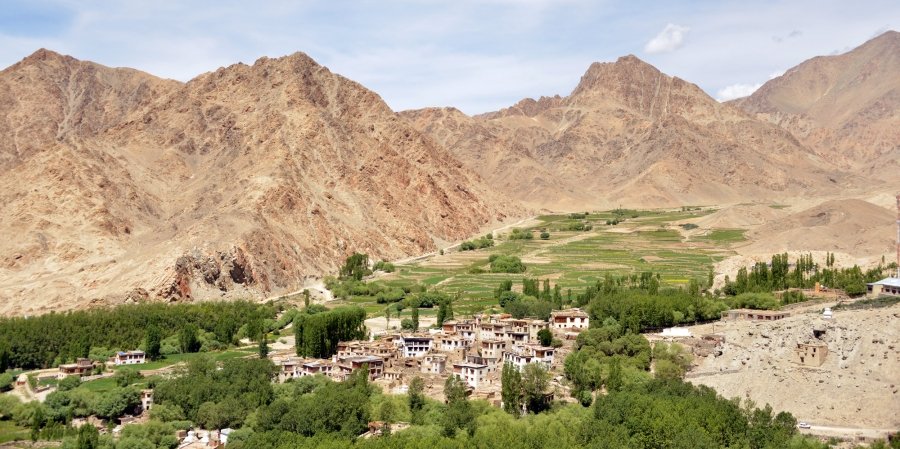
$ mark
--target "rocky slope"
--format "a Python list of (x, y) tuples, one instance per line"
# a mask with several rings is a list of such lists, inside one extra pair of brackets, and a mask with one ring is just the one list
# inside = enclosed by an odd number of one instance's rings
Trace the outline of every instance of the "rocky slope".
[(783, 75), (767, 82), (751, 96), (734, 101), (735, 105), (759, 118), (779, 125), (788, 130), (820, 155), (835, 161), (842, 166), (887, 180), (900, 169), (900, 59), (900, 32), (889, 31), (842, 55), (815, 57), (789, 70)]
[(229, 296), (258, 296), (295, 289), (306, 276), (332, 271), (342, 257), (353, 251), (369, 252), (373, 257), (395, 258), (434, 249), (438, 243), (464, 238), (489, 224), (526, 213), (518, 204), (489, 189), (441, 147), (398, 117), (374, 92), (329, 71), (301, 53), (278, 59), (262, 58), (251, 66), (237, 64), (180, 84), (128, 69), (112, 69), (42, 50), (0, 73), (0, 214), (0, 228), (16, 238), (0, 241), (0, 313), (29, 313), (78, 307), (92, 301), (156, 298), (187, 299)]
[[(695, 360), (698, 365), (687, 377), (690, 382), (709, 386), (725, 397), (753, 401), (759, 404), (770, 404), (774, 409), (789, 411), (799, 420), (824, 425), (866, 428), (896, 428), (899, 424), (900, 400), (900, 331), (895, 324), (900, 315), (900, 306), (863, 310), (836, 310), (831, 321), (821, 320), (821, 309), (833, 304), (817, 304), (805, 310), (793, 309), (789, 318), (772, 322), (717, 322), (713, 329), (708, 325), (690, 328), (695, 335), (712, 331), (724, 337), (725, 343), (719, 347), (720, 353)], [(795, 352), (797, 343), (813, 343), (827, 345), (828, 353), (822, 366), (808, 366), (797, 363)], [(813, 328), (825, 331), (817, 339), (813, 334)]]
[(509, 108), (475, 117), (467, 117), (454, 110), (411, 111), (402, 113), (417, 127), (447, 145), (463, 162), (508, 194), (537, 206), (553, 209), (571, 209), (570, 204), (591, 205), (676, 206), (686, 204), (721, 204), (756, 199), (780, 199), (833, 191), (846, 180), (828, 162), (809, 151), (787, 131), (750, 116), (732, 106), (716, 102), (695, 85), (663, 73), (632, 55), (610, 63), (593, 63), (569, 96), (526, 99)]

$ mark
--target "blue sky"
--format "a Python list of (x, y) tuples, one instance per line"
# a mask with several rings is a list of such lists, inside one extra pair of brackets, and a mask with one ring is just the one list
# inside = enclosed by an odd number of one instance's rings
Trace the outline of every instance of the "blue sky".
[(846, 51), (889, 29), (900, 29), (900, 2), (895, 0), (625, 1), (548, 0), (358, 1), (191, 1), (7, 0), (0, 10), (0, 66), (7, 67), (41, 47), (104, 64), (137, 68), (161, 76), (185, 81), (201, 73), (238, 62), (251, 64), (260, 56), (276, 57), (302, 50), (330, 69), (375, 90), (396, 110), (433, 106), (455, 106), (470, 114), (496, 110), (524, 98), (569, 93), (592, 61), (610, 61), (631, 53), (674, 75), (697, 84), (715, 98), (726, 99), (750, 93), (758, 84), (811, 57)]

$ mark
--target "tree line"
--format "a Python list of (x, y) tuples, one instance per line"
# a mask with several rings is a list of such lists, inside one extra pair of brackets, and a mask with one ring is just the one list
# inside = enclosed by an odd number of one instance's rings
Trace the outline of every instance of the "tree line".
[(228, 302), (210, 302), (191, 304), (142, 303), (111, 308), (48, 314), (31, 317), (0, 318), (0, 361), (5, 361), (5, 366), (0, 366), (0, 371), (10, 368), (30, 369), (51, 367), (83, 357), (88, 357), (95, 348), (130, 350), (145, 346), (149, 330), (158, 333), (152, 336), (162, 340), (179, 332), (186, 327), (209, 333), (209, 337), (222, 345), (234, 344), (241, 328), (252, 322), (260, 322), (273, 319), (276, 310), (271, 306), (254, 304), (246, 301)]
[(889, 265), (882, 264), (864, 271), (857, 265), (850, 267), (836, 267), (834, 253), (826, 253), (825, 267), (814, 262), (812, 254), (800, 255), (791, 265), (787, 253), (773, 255), (769, 263), (759, 261), (748, 270), (745, 266), (739, 269), (734, 281), (727, 277), (721, 293), (732, 296), (744, 293), (758, 293), (778, 291), (793, 288), (810, 289), (817, 283), (825, 287), (842, 289), (850, 296), (858, 296), (866, 293), (866, 283), (874, 282), (883, 279), (886, 273), (896, 268), (896, 262)]

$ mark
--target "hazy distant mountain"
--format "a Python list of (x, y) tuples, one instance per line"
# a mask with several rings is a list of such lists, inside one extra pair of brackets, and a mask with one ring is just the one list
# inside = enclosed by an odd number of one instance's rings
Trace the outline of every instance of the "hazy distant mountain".
[(487, 188), (480, 178), (390, 110), (377, 94), (322, 67), (301, 53), (278, 59), (262, 58), (251, 66), (239, 64), (205, 74), (186, 83), (164, 80), (131, 69), (114, 69), (41, 50), (0, 73), (0, 227), (7, 238), (0, 242), (0, 312), (9, 313), (78, 307), (91, 299), (191, 298), (260, 295), (296, 288), (304, 277), (334, 270), (339, 260), (354, 250), (392, 259), (436, 249), (436, 243), (464, 238), (490, 223), (526, 213), (518, 204)]

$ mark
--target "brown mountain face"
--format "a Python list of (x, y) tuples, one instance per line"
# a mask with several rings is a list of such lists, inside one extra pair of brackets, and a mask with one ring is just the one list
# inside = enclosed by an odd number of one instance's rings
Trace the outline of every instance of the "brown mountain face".
[(751, 96), (733, 101), (735, 105), (759, 118), (779, 125), (788, 130), (818, 154), (836, 162), (845, 168), (860, 170), (869, 175), (892, 176), (896, 182), (896, 174), (900, 168), (900, 32), (889, 31), (842, 55), (815, 57), (789, 70), (783, 75), (767, 82)]
[(187, 83), (163, 80), (133, 70), (109, 68), (42, 50), (0, 73), (0, 229), (14, 237), (0, 240), (0, 312), (9, 314), (78, 307), (94, 299), (117, 302), (123, 299), (257, 296), (296, 289), (306, 276), (333, 271), (341, 259), (352, 251), (367, 252), (375, 258), (396, 258), (435, 249), (441, 242), (462, 239), (486, 225), (527, 213), (520, 205), (489, 189), (441, 147), (400, 118), (373, 92), (324, 68), (301, 53), (278, 59), (262, 58), (251, 66), (239, 64), (197, 77)]
[[(467, 165), (509, 195), (536, 206), (559, 210), (603, 205), (674, 206), (689, 204), (719, 204), (761, 199), (782, 199), (817, 192), (831, 192), (844, 179), (833, 172), (829, 163), (807, 150), (788, 131), (754, 118), (731, 106), (718, 103), (695, 85), (665, 74), (634, 56), (626, 56), (613, 63), (593, 63), (570, 96), (523, 100), (510, 108), (470, 118), (450, 109), (402, 112), (416, 126), (447, 146)], [(552, 189), (539, 188), (548, 184)]]

